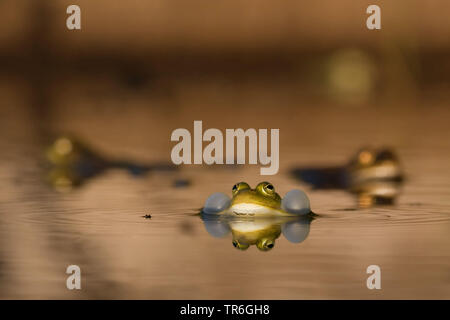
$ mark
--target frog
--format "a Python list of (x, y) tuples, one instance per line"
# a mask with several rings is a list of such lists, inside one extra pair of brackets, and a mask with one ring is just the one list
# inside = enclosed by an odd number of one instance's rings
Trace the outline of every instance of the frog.
[(400, 163), (393, 151), (386, 149), (363, 148), (352, 158), (348, 164), (346, 169), (349, 176), (348, 178), (350, 187), (372, 180), (395, 181), (400, 183), (403, 179), (403, 175)]
[(253, 190), (248, 183), (244, 182), (236, 183), (232, 188), (232, 198), (230, 199), (226, 194), (218, 192), (213, 194), (207, 199), (203, 208), (202, 212), (206, 214), (212, 214), (227, 215), (237, 217), (260, 217), (283, 216), (292, 216), (308, 214), (312, 213), (310, 207), (309, 199), (303, 191), (299, 190), (292, 190), (286, 194), (283, 200), (275, 190), (275, 187), (269, 182), (265, 181), (259, 183)]

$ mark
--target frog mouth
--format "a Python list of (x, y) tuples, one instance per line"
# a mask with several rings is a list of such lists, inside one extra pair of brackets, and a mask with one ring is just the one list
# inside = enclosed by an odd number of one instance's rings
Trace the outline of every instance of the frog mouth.
[(256, 214), (267, 214), (272, 212), (273, 210), (270, 208), (261, 205), (249, 203), (238, 203), (240, 204), (236, 204), (231, 207), (231, 211), (236, 215), (241, 216), (253, 216)]

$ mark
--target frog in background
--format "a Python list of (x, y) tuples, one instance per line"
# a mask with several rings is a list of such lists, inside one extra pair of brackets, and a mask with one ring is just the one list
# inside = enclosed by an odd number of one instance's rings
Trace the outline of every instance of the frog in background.
[(294, 177), (304, 182), (311, 184), (314, 189), (343, 189), (348, 191), (356, 196), (359, 207), (365, 208), (380, 204), (393, 204), (400, 192), (404, 180), (404, 176), (401, 165), (398, 158), (392, 150), (385, 148), (378, 149), (372, 148), (363, 148), (356, 153), (345, 165), (332, 167), (313, 167), (295, 168), (291, 172)]
[(232, 187), (232, 199), (223, 193), (213, 193), (206, 201), (201, 213), (207, 231), (215, 237), (222, 237), (231, 232), (233, 246), (240, 250), (246, 250), (254, 244), (260, 251), (270, 251), (275, 245), (276, 239), (282, 234), (291, 242), (298, 243), (303, 241), (309, 235), (309, 226), (315, 214), (311, 212), (309, 200), (305, 193), (299, 190), (290, 190), (283, 199), (275, 190), (275, 186), (268, 182), (260, 182), (253, 190), (247, 182), (239, 182)]
[(56, 139), (49, 145), (45, 151), (45, 156), (48, 168), (47, 180), (55, 190), (62, 192), (69, 191), (84, 184), (85, 182), (111, 168), (117, 168), (124, 169), (135, 176), (140, 176), (152, 170), (170, 170), (174, 167), (166, 164), (146, 165), (142, 165), (126, 160), (113, 160), (105, 157), (96, 152), (86, 144), (80, 140), (69, 136), (61, 136)]
[(253, 190), (247, 182), (239, 182), (232, 187), (232, 198), (230, 199), (226, 194), (219, 192), (212, 194), (206, 201), (202, 211), (204, 214), (227, 215), (237, 217), (241, 216), (256, 217), (289, 216), (296, 216), (310, 214), (311, 212), (309, 199), (303, 191), (299, 190), (292, 190), (286, 194), (283, 200), (279, 195), (272, 184), (268, 182), (260, 182)]
[(243, 251), (247, 250), (253, 245), (259, 250), (264, 252), (272, 250), (281, 234), (291, 243), (301, 243), (308, 237), (310, 229), (310, 223), (314, 220), (314, 216), (310, 215), (285, 217), (247, 217), (237, 218), (224, 215), (220, 216), (214, 215), (202, 215), (201, 217), (208, 233), (212, 236), (218, 238), (222, 238), (231, 233), (232, 237), (232, 245), (237, 249)]

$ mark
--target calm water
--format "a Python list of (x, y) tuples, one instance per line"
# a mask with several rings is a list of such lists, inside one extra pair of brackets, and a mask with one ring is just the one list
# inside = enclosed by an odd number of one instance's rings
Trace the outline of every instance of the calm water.
[[(22, 95), (3, 84), (2, 95), (9, 101), (1, 107), (0, 228), (0, 298), (90, 298), (295, 299), (338, 298), (347, 299), (450, 298), (450, 136), (448, 108), (431, 107), (337, 108), (307, 105), (292, 114), (292, 102), (252, 97), (222, 100), (212, 97), (182, 96), (169, 103), (175, 110), (167, 111), (168, 102), (132, 100), (126, 96), (121, 101), (91, 98), (84, 102), (66, 98), (53, 101), (59, 107), (42, 112), (30, 111)], [(57, 193), (45, 183), (45, 171), (41, 159), (47, 138), (54, 132), (74, 132), (109, 157), (125, 155), (140, 162), (169, 161), (171, 145), (169, 138), (172, 130), (181, 127), (192, 129), (193, 120), (203, 120), (204, 128), (280, 128), (280, 172), (277, 176), (259, 177), (259, 166), (227, 167), (189, 166), (174, 172), (153, 172), (144, 177), (133, 177), (121, 170), (109, 170), (69, 193)], [(253, 186), (263, 180), (270, 180), (282, 196), (292, 188), (303, 188), (310, 197), (312, 209), (320, 216), (311, 223), (308, 237), (302, 243), (291, 243), (281, 235), (270, 252), (262, 252), (252, 246), (246, 252), (233, 248), (230, 234), (222, 238), (214, 238), (207, 232), (201, 219), (196, 215), (210, 193), (220, 191), (230, 194), (233, 183), (245, 180)], [(292, 168), (310, 165), (338, 165), (344, 163), (362, 145), (387, 145), (395, 148), (402, 162), (407, 178), (396, 205), (358, 210), (355, 198), (344, 190), (316, 191), (288, 175)], [(66, 267), (72, 264), (80, 265), (82, 273), (82, 291), (66, 290)], [(380, 265), (382, 274), (382, 290), (368, 290), (366, 268), (373, 264)], [(187, 187), (174, 187), (174, 182), (180, 179), (191, 181)], [(143, 219), (144, 214), (152, 214), (152, 219)]]

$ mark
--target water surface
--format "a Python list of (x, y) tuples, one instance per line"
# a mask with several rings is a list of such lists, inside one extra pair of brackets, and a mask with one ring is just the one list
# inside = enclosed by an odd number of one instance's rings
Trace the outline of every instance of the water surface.
[[(0, 191), (0, 298), (40, 298), (239, 299), (336, 299), (450, 298), (450, 146), (447, 108), (427, 109), (415, 107), (385, 108), (331, 108), (324, 106), (295, 110), (278, 99), (258, 100), (258, 117), (254, 99), (200, 101), (195, 95), (178, 101), (176, 112), (170, 112), (163, 108), (148, 108), (148, 100), (130, 101), (126, 98), (114, 104), (92, 98), (97, 107), (69, 107), (67, 98), (54, 101), (60, 108), (48, 111), (41, 117), (28, 109), (20, 94), (6, 88), (9, 99), (2, 109)], [(186, 166), (177, 171), (156, 171), (142, 177), (134, 177), (122, 170), (112, 169), (86, 182), (82, 187), (66, 193), (55, 192), (45, 181), (46, 170), (42, 163), (42, 151), (54, 132), (73, 131), (110, 157), (126, 155), (141, 162), (170, 161), (170, 132), (179, 127), (192, 128), (193, 120), (203, 120), (205, 128), (280, 128), (280, 172), (275, 176), (260, 177), (259, 166)], [(197, 213), (209, 194), (219, 191), (230, 194), (234, 183), (245, 180), (253, 186), (263, 180), (270, 180), (282, 196), (293, 188), (303, 188), (310, 197), (312, 209), (319, 215), (311, 224), (308, 237), (302, 243), (292, 243), (280, 235), (273, 250), (261, 252), (253, 246), (245, 251), (235, 250), (230, 235), (223, 238), (211, 237)], [(288, 174), (291, 169), (299, 166), (343, 164), (360, 147), (367, 144), (388, 145), (396, 150), (403, 164), (407, 178), (395, 205), (359, 209), (355, 198), (344, 190), (313, 190)], [(82, 290), (67, 291), (65, 269), (72, 264), (80, 265), (82, 272)], [(366, 268), (373, 264), (380, 265), (382, 274), (382, 290), (368, 290)], [(120, 108), (121, 103), (131, 106), (125, 110)], [(151, 214), (151, 219), (144, 219), (144, 214)], [(243, 107), (253, 100), (253, 106)]]

